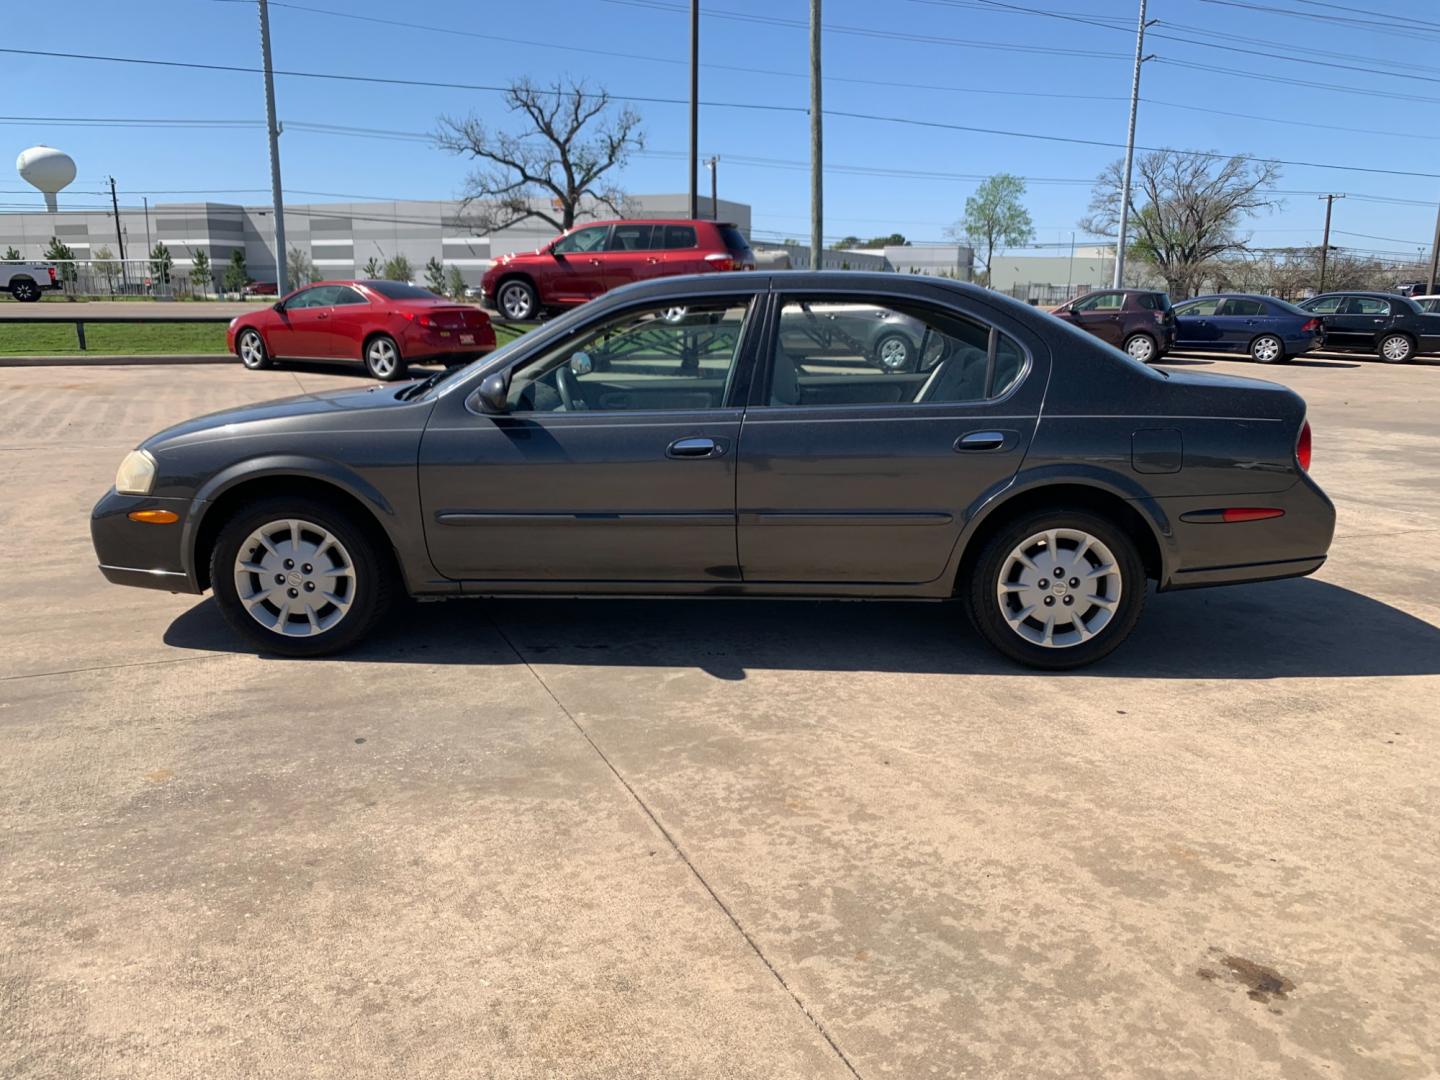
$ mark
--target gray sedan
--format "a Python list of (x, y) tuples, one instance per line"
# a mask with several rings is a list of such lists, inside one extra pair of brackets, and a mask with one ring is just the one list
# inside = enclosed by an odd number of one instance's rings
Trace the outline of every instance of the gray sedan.
[[(1151, 579), (1163, 590), (1308, 575), (1324, 562), (1334, 527), (1333, 507), (1308, 474), (1310, 437), (1303, 401), (1290, 390), (1259, 381), (1157, 371), (1044, 313), (975, 287), (928, 278), (826, 272), (730, 274), (671, 279), (619, 289), (534, 331), (470, 366), (422, 381), (305, 395), (198, 418), (153, 436), (127, 456), (91, 518), (101, 570), (114, 583), (214, 595), (232, 627), (265, 651), (299, 656), (329, 653), (360, 641), (399, 593), (430, 598), (496, 595), (830, 596), (958, 600), (983, 638), (1012, 659), (1041, 668), (1072, 668), (1109, 654), (1136, 626)], [(863, 341), (849, 312), (864, 312), (869, 327), (904, 327), (916, 345), (914, 364), (854, 363)]]

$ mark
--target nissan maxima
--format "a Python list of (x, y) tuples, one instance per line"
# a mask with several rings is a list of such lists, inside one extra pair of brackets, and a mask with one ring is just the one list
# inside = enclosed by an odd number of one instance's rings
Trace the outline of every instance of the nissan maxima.
[[(1308, 474), (1312, 441), (1304, 401), (1289, 389), (1255, 380), (1154, 370), (1082, 330), (996, 293), (941, 279), (847, 272), (750, 273), (673, 278), (618, 289), (545, 325), (469, 366), (418, 381), (309, 394), (200, 417), (154, 435), (129, 454), (91, 516), (100, 570), (111, 582), (195, 594), (211, 590), (230, 625), (262, 651), (299, 657), (333, 653), (363, 639), (401, 593), (417, 597), (544, 596), (864, 597), (959, 602), (985, 640), (1011, 659), (1040, 668), (1074, 668), (1109, 654), (1137, 625), (1152, 580), (1160, 591), (1308, 575), (1323, 564), (1333, 534), (1334, 507)], [(922, 329), (931, 366), (879, 367), (805, 331), (817, 310), (858, 305)]]

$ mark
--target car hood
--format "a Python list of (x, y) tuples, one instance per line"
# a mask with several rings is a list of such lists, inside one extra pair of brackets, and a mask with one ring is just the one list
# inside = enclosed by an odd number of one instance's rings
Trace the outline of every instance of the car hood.
[(265, 430), (281, 433), (287, 430), (313, 430), (317, 428), (349, 426), (353, 418), (367, 423), (375, 411), (408, 407), (428, 413), (430, 403), (402, 401), (397, 386), (386, 385), (305, 394), (219, 411), (188, 420), (157, 433), (141, 444), (143, 448), (154, 451), (200, 439), (224, 438), (238, 433), (240, 428)]

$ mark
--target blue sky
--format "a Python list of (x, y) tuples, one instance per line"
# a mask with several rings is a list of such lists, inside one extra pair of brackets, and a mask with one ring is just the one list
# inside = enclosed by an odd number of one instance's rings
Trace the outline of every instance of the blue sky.
[[(1152, 19), (1137, 142), (1279, 158), (1440, 174), (1440, 131), (1433, 122), (1440, 91), (1440, 16), (1431, 0), (1384, 0), (1383, 12), (1319, 0), (1151, 0)], [(1123, 142), (1133, 57), (1133, 0), (826, 0), (826, 109), (1117, 143)], [(682, 99), (687, 95), (688, 18), (683, 0), (532, 0), (525, 4), (430, 0), (406, 6), (372, 0), (298, 0), (271, 10), (276, 68), (493, 85), (521, 76), (583, 78), (616, 94)], [(263, 94), (258, 75), (4, 55), (7, 85), (39, 92), (10, 93), (5, 112), (22, 116), (187, 119), (240, 122), (228, 128), (157, 129), (3, 122), (10, 155), (37, 141), (61, 147), (78, 159), (80, 176), (64, 205), (95, 205), (103, 177), (114, 173), (127, 203), (199, 197), (264, 202), (269, 175), (263, 127)], [(940, 240), (981, 176), (1004, 170), (1031, 178), (1027, 200), (1041, 243), (1067, 243), (1086, 207), (1093, 178), (1119, 149), (831, 116), (827, 118), (826, 235), (902, 233), (917, 240)], [(806, 0), (703, 0), (701, 107), (701, 154), (719, 154), (721, 196), (751, 203), (757, 235), (808, 237), (807, 119), (804, 112), (734, 108), (719, 103), (806, 106)], [(292, 201), (325, 201), (313, 192), (382, 197), (450, 198), (460, 191), (467, 164), (420, 142), (319, 133), (299, 125), (324, 124), (424, 133), (441, 113), (475, 113), (498, 126), (508, 122), (496, 93), (277, 77), (285, 185)], [(65, 6), (11, 5), (0, 46), (253, 66), (259, 54), (255, 5), (245, 0), (75, 0)], [(1259, 246), (1318, 243), (1324, 210), (1315, 192), (1349, 192), (1336, 207), (1335, 244), (1414, 255), (1432, 236), (1440, 179), (1286, 166), (1282, 209), (1252, 224)], [(619, 179), (632, 192), (684, 191), (687, 112), (683, 105), (640, 103), (648, 146)], [(0, 187), (4, 209), (40, 204), (16, 177)], [(1391, 15), (1433, 24), (1402, 27)], [(1301, 10), (1304, 19), (1257, 8)], [(1311, 83), (1270, 82), (1243, 72)]]

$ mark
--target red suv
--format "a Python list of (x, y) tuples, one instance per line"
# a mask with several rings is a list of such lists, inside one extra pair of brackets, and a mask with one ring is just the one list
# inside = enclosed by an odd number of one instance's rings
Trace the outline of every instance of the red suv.
[(482, 283), (483, 300), (510, 320), (534, 319), (545, 310), (581, 304), (619, 286), (651, 278), (712, 271), (754, 270), (756, 258), (735, 224), (693, 219), (649, 219), (588, 224), (576, 227), (533, 252), (502, 255), (485, 274)]
[(1159, 359), (1174, 346), (1176, 330), (1175, 315), (1168, 294), (1161, 291), (1129, 288), (1104, 290), (1087, 293), (1055, 309), (1055, 315), (1122, 349), (1139, 362), (1149, 362)]

